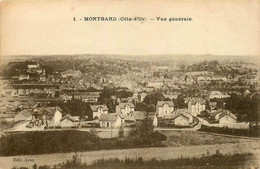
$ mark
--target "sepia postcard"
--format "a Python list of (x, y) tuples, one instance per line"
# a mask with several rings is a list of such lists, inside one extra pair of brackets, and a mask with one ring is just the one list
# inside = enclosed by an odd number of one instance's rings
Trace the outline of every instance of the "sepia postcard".
[(260, 0), (223, 0), (219, 1), (209, 0), (97, 0), (1, 0), (0, 5), (0, 169), (176, 169), (255, 169), (260, 168), (260, 105), (259, 81), (260, 43)]

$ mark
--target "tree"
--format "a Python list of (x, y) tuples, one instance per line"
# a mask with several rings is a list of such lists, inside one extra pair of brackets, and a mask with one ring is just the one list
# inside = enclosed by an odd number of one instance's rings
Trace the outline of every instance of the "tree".
[(161, 101), (165, 99), (162, 93), (158, 92), (154, 92), (152, 93), (147, 95), (144, 99), (144, 103), (148, 104), (147, 105), (151, 104), (156, 105), (158, 101)]
[(203, 117), (209, 118), (210, 116), (209, 112), (206, 110), (203, 111), (199, 114)]
[(211, 110), (210, 103), (207, 99), (206, 103), (206, 107), (205, 105), (206, 110)]
[(217, 102), (216, 108), (217, 106), (217, 109), (223, 109), (224, 107), (224, 101), (220, 99), (217, 99), (216, 103)]
[(185, 104), (185, 100), (183, 95), (178, 95), (177, 99), (175, 101), (174, 99), (175, 108), (180, 109), (186, 108), (188, 106)]
[(259, 136), (260, 134), (259, 122), (260, 120), (260, 107), (259, 102), (260, 104), (260, 99), (258, 94), (256, 94), (256, 95), (252, 97), (248, 96), (244, 98), (244, 108), (247, 108), (243, 110), (246, 112), (246, 119), (249, 124), (249, 132), (251, 136)]

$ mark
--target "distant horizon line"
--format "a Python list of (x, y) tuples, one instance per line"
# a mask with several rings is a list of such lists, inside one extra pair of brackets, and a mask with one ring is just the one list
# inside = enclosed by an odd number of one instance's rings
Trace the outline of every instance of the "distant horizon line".
[(260, 54), (258, 55), (247, 54), (243, 55), (239, 55), (223, 54), (209, 54), (211, 53), (205, 54), (115, 54), (105, 53), (101, 54), (97, 53), (76, 53), (74, 54), (19, 54), (5, 55), (1, 55), (2, 57), (13, 56), (60, 56), (79, 55), (102, 55), (119, 56), (154, 56), (169, 55), (167, 56), (176, 55), (186, 55), (201, 56), (205, 55), (218, 56), (230, 56), (234, 57), (235, 56), (240, 57), (247, 56), (251, 56), (255, 57), (260, 56)]

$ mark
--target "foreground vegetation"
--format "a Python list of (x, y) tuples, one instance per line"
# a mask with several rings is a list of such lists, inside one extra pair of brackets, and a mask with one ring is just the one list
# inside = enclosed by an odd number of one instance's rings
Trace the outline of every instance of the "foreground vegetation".
[[(140, 157), (135, 159), (125, 158), (123, 161), (117, 158), (113, 159), (101, 159), (96, 161), (90, 165), (81, 162), (81, 160), (75, 155), (72, 160), (68, 161), (65, 163), (59, 164), (55, 166), (39, 166), (39, 169), (56, 169), (60, 168), (65, 169), (102, 169), (122, 169), (120, 168), (129, 169), (157, 169), (161, 168), (165, 169), (182, 168), (184, 169), (189, 168), (204, 168), (204, 169), (208, 168), (212, 169), (213, 168), (217, 169), (226, 168), (230, 169), (231, 168), (258, 168), (257, 160), (255, 156), (251, 153), (245, 154), (223, 155), (217, 151), (215, 155), (209, 156), (204, 156), (200, 158), (185, 158), (165, 160), (152, 159), (148, 160), (144, 160)], [(35, 164), (33, 168), (38, 167)], [(14, 168), (15, 169), (21, 169), (23, 168)], [(22, 169), (28, 169), (25, 167)]]
[(234, 129), (225, 127), (219, 128), (221, 127), (210, 127), (203, 125), (202, 125), (201, 129), (199, 131), (209, 132), (214, 133), (222, 134), (226, 134), (238, 136), (256, 137), (259, 137), (260, 135), (260, 127), (258, 126), (255, 127), (248, 130), (249, 129)]
[(154, 132), (149, 121), (140, 124), (132, 128), (128, 135), (129, 136), (124, 137), (123, 131), (119, 131), (119, 138), (108, 138), (110, 139), (99, 138), (95, 129), (89, 132), (77, 131), (40, 131), (20, 133), (16, 134), (12, 134), (4, 136), (0, 139), (0, 155), (3, 156), (26, 155), (46, 154), (50, 153), (73, 152), (91, 151), (95, 150), (114, 149), (135, 148), (148, 147), (152, 147), (165, 146), (162, 142), (166, 140), (166, 136), (158, 132)]

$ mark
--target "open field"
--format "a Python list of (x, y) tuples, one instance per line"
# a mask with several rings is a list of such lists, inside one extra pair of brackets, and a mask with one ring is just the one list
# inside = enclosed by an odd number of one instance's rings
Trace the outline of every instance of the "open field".
[[(247, 153), (254, 153), (258, 158), (260, 154), (259, 150), (260, 146), (257, 142), (252, 142), (251, 144), (239, 143), (232, 143), (209, 145), (205, 145), (174, 147), (164, 147), (144, 148), (126, 149), (110, 150), (106, 150), (83, 152), (77, 153), (83, 163), (91, 164), (95, 161), (99, 159), (105, 159), (116, 158), (121, 159), (129, 158), (134, 159), (141, 156), (144, 160), (148, 160), (154, 158), (161, 160), (175, 159), (182, 158), (186, 158), (201, 157), (206, 155), (208, 156), (219, 152), (224, 155), (226, 154)], [(0, 163), (1, 169), (9, 169), (14, 166), (26, 166), (31, 168), (33, 164), (42, 165), (55, 165), (59, 163), (65, 162), (72, 159), (72, 156), (76, 153), (53, 153), (55, 154), (34, 155), (14, 156), (4, 157), (0, 157)], [(30, 159), (31, 160), (26, 162), (26, 159)]]
[[(191, 157), (189, 158), (206, 156), (214, 154), (217, 152), (224, 154), (249, 153), (257, 154), (258, 158), (260, 154), (260, 145), (258, 139), (246, 139), (242, 137), (240, 138), (231, 138), (227, 136), (219, 136), (193, 131), (160, 131), (165, 134), (168, 138), (166, 142), (168, 147), (139, 148), (128, 149), (106, 150), (93, 151), (83, 152), (77, 152), (83, 162), (90, 164), (99, 159), (106, 159), (115, 158), (124, 159), (125, 157), (132, 158), (142, 157), (145, 161), (153, 158), (160, 160), (176, 159), (182, 157)], [(7, 169), (12, 168), (14, 164), (17, 166), (25, 166), (30, 167), (37, 162), (37, 165), (53, 165), (64, 162), (71, 159), (75, 153), (53, 153), (55, 154), (31, 155), (14, 156), (4, 157), (0, 157), (0, 163), (1, 169)], [(29, 162), (26, 162), (25, 159), (33, 159)], [(17, 159), (16, 163), (13, 161)]]

